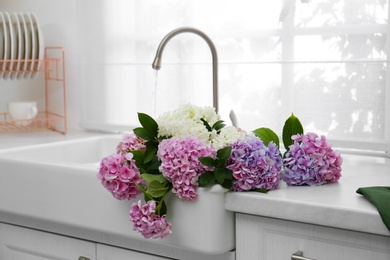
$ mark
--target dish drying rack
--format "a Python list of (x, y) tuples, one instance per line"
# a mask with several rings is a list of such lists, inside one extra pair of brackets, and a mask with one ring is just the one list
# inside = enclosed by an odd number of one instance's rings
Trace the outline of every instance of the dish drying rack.
[[(45, 47), (44, 60), (1, 60), (2, 63), (7, 63), (11, 64), (15, 62), (23, 62), (40, 64), (34, 68), (26, 70), (16, 70), (9, 66), (2, 72), (15, 73), (19, 72), (35, 73), (45, 73), (45, 111), (39, 111), (35, 119), (12, 120), (7, 112), (0, 112), (0, 132), (7, 131), (28, 131), (42, 129), (47, 129), (58, 132), (65, 135), (67, 131), (66, 118), (66, 89), (64, 47)], [(56, 109), (61, 111), (55, 111), (52, 102), (50, 102), (49, 97), (51, 93), (62, 96), (60, 98), (64, 105), (57, 106)]]

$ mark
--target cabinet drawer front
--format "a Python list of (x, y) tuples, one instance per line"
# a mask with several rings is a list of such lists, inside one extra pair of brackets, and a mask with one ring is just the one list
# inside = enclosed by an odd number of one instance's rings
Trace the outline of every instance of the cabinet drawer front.
[(143, 260), (168, 260), (173, 258), (167, 258), (163, 257), (135, 251), (120, 248), (98, 244), (97, 245), (97, 259), (100, 260), (128, 260), (132, 259)]
[(237, 236), (236, 249), (237, 260), (255, 259), (260, 260), (290, 260), (292, 254), (298, 251), (302, 251), (305, 257), (321, 260), (344, 260), (348, 259), (361, 260), (373, 259), (378, 260), (390, 260), (390, 237), (381, 236), (332, 228), (294, 222), (267, 218), (242, 214), (237, 214), (236, 217)]
[(49, 233), (11, 225), (0, 223), (0, 260), (47, 260), (70, 259), (77, 259), (81, 256), (92, 259), (95, 259), (95, 244), (90, 242), (71, 238)]

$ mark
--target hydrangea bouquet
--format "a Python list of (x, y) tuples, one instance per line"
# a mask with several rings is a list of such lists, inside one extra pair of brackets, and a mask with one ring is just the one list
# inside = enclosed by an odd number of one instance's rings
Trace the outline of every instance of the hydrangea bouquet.
[(341, 156), (332, 150), (323, 136), (319, 137), (313, 133), (303, 134), (303, 129), (298, 119), (293, 115), (287, 120), (283, 130), (283, 141), (287, 150), (284, 155), (280, 152), (278, 136), (269, 128), (261, 128), (249, 133), (232, 126), (226, 126), (212, 107), (198, 107), (188, 104), (176, 110), (162, 114), (156, 121), (146, 114), (138, 113), (138, 118), (142, 127), (135, 128), (132, 133), (124, 135), (114, 154), (106, 157), (101, 160), (98, 176), (102, 184), (117, 200), (132, 200), (142, 193), (145, 199), (133, 203), (130, 212), (130, 219), (133, 223), (133, 228), (147, 238), (164, 238), (172, 232), (172, 226), (166, 218), (167, 208), (165, 201), (166, 195), (171, 192), (181, 200), (196, 201), (198, 187), (207, 187), (219, 184), (227, 190), (241, 192), (248, 191), (267, 192), (278, 188), (282, 179), (289, 185), (318, 185), (336, 181), (341, 177)]
[(316, 134), (311, 132), (304, 134), (303, 128), (298, 119), (293, 114), (286, 122), (283, 131), (283, 142), (287, 150), (284, 155), (283, 164), (283, 179), (287, 184), (296, 186), (307, 185), (313, 186), (336, 182), (341, 178), (341, 172), (342, 158), (339, 153), (333, 150), (331, 146), (327, 141), (325, 136), (319, 136)]

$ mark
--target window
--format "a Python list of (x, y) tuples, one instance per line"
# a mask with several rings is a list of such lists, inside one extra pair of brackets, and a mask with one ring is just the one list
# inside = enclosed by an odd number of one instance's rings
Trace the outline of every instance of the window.
[[(86, 46), (83, 59), (85, 80), (83, 87), (82, 123), (86, 128), (125, 129), (137, 125), (136, 112), (146, 112), (154, 116), (188, 102), (200, 105), (212, 105), (212, 80), (210, 51), (202, 38), (192, 34), (178, 35), (170, 41), (164, 51), (161, 70), (157, 74), (151, 67), (158, 45), (163, 37), (172, 30), (184, 26), (196, 27), (206, 33), (216, 45), (219, 59), (219, 98), (220, 114), (225, 121), (229, 122), (228, 115), (231, 109), (237, 114), (239, 126), (251, 131), (259, 127), (268, 127), (280, 133), (285, 119), (293, 113), (300, 118), (306, 130), (325, 135), (338, 146), (390, 152), (390, 75), (387, 68), (389, 47), (388, 1), (376, 0), (283, 0), (267, 1), (249, 0), (235, 1), (231, 0), (199, 1), (186, 0), (112, 1), (104, 0), (98, 1), (86, 0), (85, 5), (92, 6), (82, 18), (85, 42), (94, 42), (94, 46)], [(87, 98), (94, 94), (94, 99)]]

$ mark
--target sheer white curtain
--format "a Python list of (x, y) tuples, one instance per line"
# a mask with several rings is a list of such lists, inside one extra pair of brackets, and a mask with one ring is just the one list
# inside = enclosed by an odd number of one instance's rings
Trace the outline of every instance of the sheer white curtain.
[(240, 1), (226, 0), (164, 0), (133, 1), (83, 0), (85, 10), (80, 18), (85, 49), (82, 59), (84, 79), (82, 85), (82, 125), (87, 128), (119, 130), (128, 130), (137, 125), (137, 112), (145, 112), (155, 116), (189, 102), (198, 105), (212, 105), (211, 53), (203, 39), (193, 34), (181, 34), (171, 40), (164, 51), (161, 69), (156, 77), (151, 65), (158, 45), (163, 37), (172, 30), (184, 26), (192, 26), (204, 31), (215, 43), (219, 58), (220, 113), (225, 121), (229, 122), (228, 113), (232, 108), (237, 115), (239, 126), (250, 131), (260, 127), (269, 127), (280, 133), (285, 119), (293, 113), (300, 118), (306, 130), (324, 134), (341, 146), (375, 150), (390, 151), (390, 79), (387, 67), (389, 46), (388, 1), (378, 0), (295, 0), (277, 0), (273, 1), (245, 0)]

